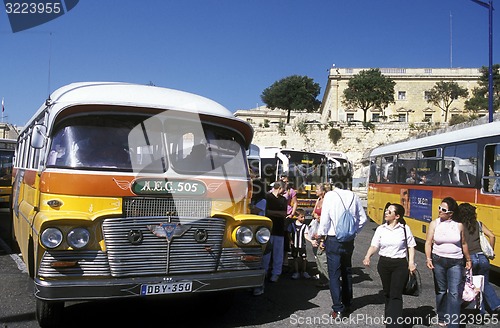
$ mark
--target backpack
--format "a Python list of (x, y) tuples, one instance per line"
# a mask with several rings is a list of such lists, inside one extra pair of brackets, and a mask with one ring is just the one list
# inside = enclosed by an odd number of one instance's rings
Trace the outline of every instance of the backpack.
[(346, 208), (344, 204), (340, 195), (336, 192), (340, 199), (344, 208), (344, 211), (338, 220), (336, 226), (336, 237), (339, 242), (346, 242), (354, 240), (357, 232), (357, 226), (356, 221), (349, 209), (354, 201), (354, 195), (349, 207)]

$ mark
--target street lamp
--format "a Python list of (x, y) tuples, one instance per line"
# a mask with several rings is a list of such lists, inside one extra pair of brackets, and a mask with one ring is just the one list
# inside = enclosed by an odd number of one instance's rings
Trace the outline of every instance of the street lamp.
[(492, 63), (493, 53), (492, 49), (493, 45), (493, 31), (492, 27), (493, 23), (493, 1), (489, 0), (488, 3), (478, 0), (470, 0), (488, 9), (489, 13), (489, 82), (489, 86), (488, 91), (489, 95), (488, 102), (489, 118), (489, 122), (493, 122), (493, 74)]

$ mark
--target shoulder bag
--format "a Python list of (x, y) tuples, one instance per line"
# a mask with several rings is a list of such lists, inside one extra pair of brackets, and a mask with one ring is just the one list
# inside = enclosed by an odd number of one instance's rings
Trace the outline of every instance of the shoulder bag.
[(494, 252), (494, 251), (489, 242), (489, 240), (484, 234), (482, 230), (482, 223), (480, 222), (478, 222), (479, 226), (479, 231), (480, 243), (483, 254), (489, 259), (493, 259), (495, 255)]
[[(409, 271), (409, 275), (408, 280), (403, 291), (403, 294), (406, 295), (415, 296), (419, 296), (422, 290), (422, 286), (420, 274), (417, 269), (414, 270), (416, 271), (412, 272)], [(404, 232), (405, 238), (405, 242), (407, 253), (407, 258), (409, 262), (409, 256), (407, 238), (406, 229), (406, 225), (403, 225)]]

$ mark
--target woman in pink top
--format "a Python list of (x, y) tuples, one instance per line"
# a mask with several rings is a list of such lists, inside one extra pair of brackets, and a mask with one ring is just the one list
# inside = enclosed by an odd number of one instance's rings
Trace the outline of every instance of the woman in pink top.
[(462, 224), (453, 219), (458, 216), (458, 204), (452, 197), (447, 197), (442, 200), (441, 204), (438, 208), (439, 214), (439, 218), (430, 223), (425, 244), (425, 251), (427, 259), (426, 263), (428, 268), (433, 270), (434, 281), (436, 294), (436, 310), (438, 317), (438, 325), (444, 327), (459, 327), (465, 271), (464, 270), (464, 265), (467, 270), (471, 268), (471, 261), (465, 237), (464, 228)]

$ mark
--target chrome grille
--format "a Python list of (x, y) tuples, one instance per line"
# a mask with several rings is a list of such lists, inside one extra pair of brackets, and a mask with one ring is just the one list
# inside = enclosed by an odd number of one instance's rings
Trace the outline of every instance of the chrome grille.
[[(164, 217), (143, 217), (109, 218), (104, 220), (103, 225), (104, 237), (107, 249), (111, 274), (115, 277), (176, 274), (181, 273), (216, 272), (220, 257), (222, 240), (225, 230), (225, 220), (220, 218), (181, 218), (170, 218), (170, 223), (180, 223), (184, 226), (188, 225), (189, 229), (180, 237), (174, 237), (169, 244), (165, 237), (158, 237), (151, 232), (148, 226), (158, 226), (163, 223), (168, 223), (168, 218)], [(129, 241), (128, 236), (131, 230), (142, 232), (143, 239), (140, 244), (134, 245)], [(200, 243), (195, 240), (195, 232), (201, 228), (209, 233), (206, 242)]]
[[(45, 278), (53, 278), (65, 276), (68, 277), (103, 277), (112, 275), (109, 269), (108, 260), (105, 253), (101, 251), (87, 251), (76, 250), (72, 251), (46, 251), (43, 256), (38, 272), (38, 276)], [(61, 267), (55, 268), (50, 265), (57, 261), (64, 261), (68, 262), (75, 261), (77, 265), (70, 267)]]
[[(262, 258), (263, 254), (261, 246), (256, 248), (224, 248), (222, 252), (219, 268), (219, 271), (230, 270), (237, 270), (260, 269), (262, 266)], [(245, 261), (241, 259), (246, 256), (247, 257), (251, 256), (254, 259)]]
[(159, 198), (136, 197), (132, 198), (125, 198), (123, 202), (124, 213), (126, 217), (154, 217), (156, 216), (163, 217), (169, 214), (173, 216), (202, 218), (211, 216), (211, 201), (202, 199), (164, 198)]

